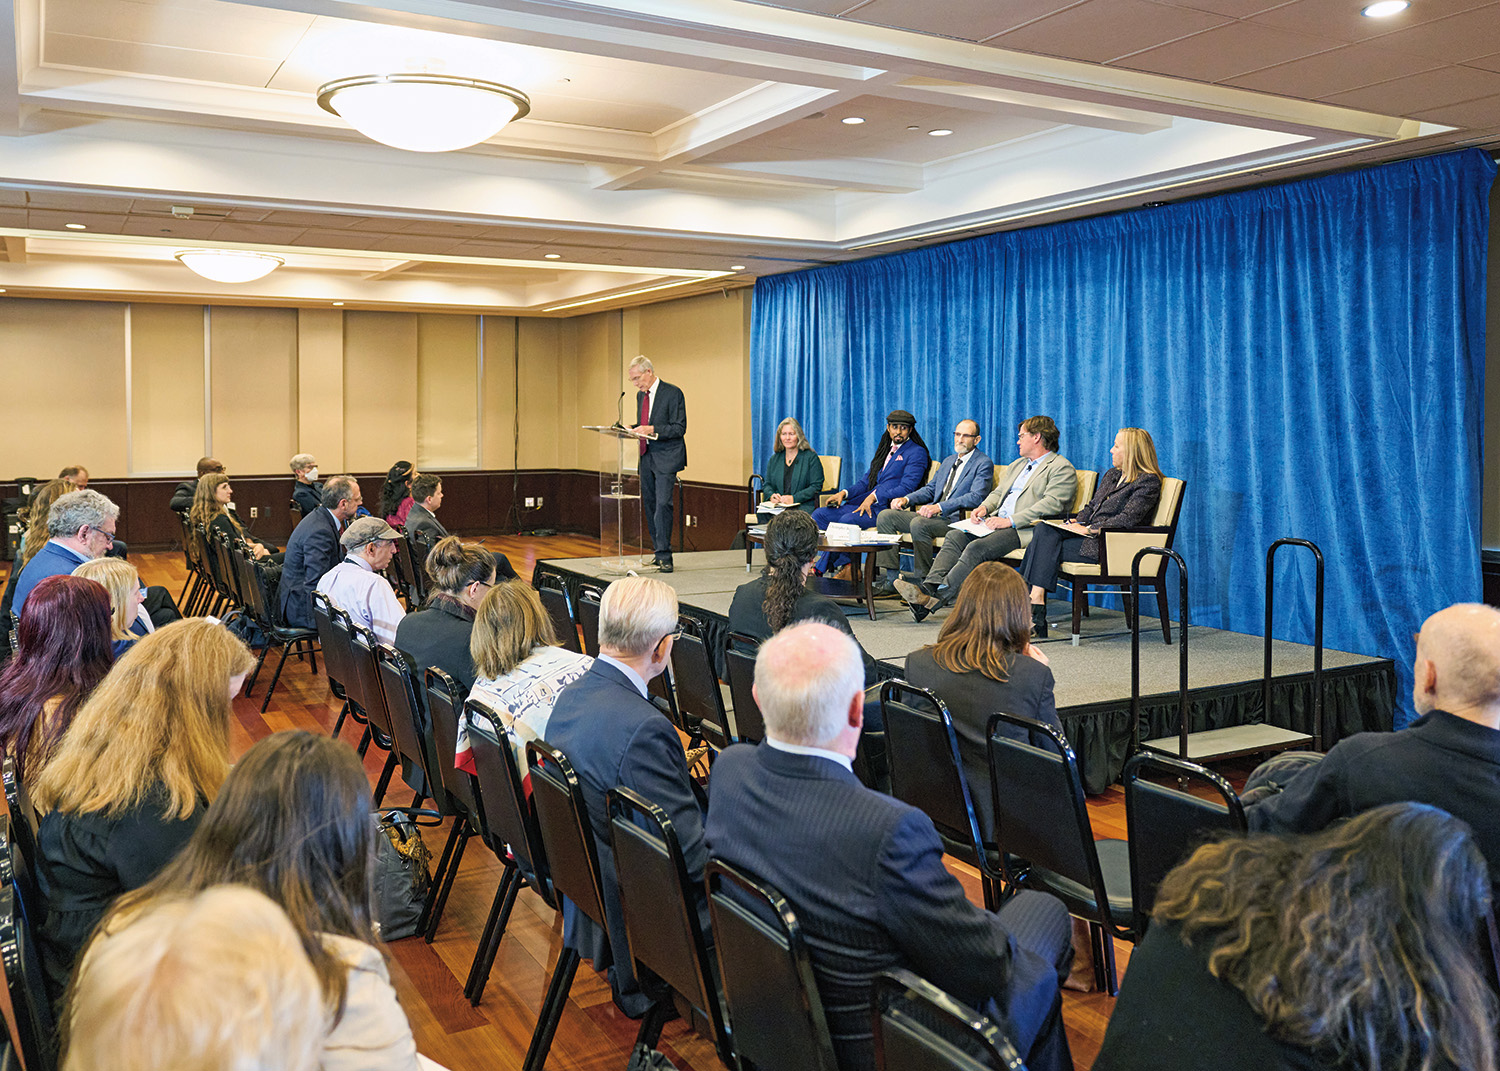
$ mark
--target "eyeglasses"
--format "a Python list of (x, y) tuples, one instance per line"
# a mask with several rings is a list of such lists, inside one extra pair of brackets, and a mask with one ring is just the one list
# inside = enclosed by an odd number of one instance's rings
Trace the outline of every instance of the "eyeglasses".
[(954, 438), (976, 439), (980, 436), (977, 433), (971, 434), (970, 433), (954, 432)]
[(92, 526), (84, 526), (102, 537), (106, 540), (106, 545), (112, 547), (116, 539), (116, 535), (103, 529)]
[(674, 641), (680, 638), (684, 633), (686, 629), (680, 625), (672, 631), (664, 635), (661, 639), (669, 639)]

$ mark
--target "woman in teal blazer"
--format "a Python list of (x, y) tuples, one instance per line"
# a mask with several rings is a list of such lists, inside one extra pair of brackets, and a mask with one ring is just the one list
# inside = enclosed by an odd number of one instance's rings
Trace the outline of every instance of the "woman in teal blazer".
[(824, 474), (820, 458), (811, 448), (798, 421), (793, 418), (787, 418), (778, 425), (774, 452), (767, 464), (763, 480), (763, 501), (797, 508), (810, 513), (816, 506), (818, 497), (822, 489)]

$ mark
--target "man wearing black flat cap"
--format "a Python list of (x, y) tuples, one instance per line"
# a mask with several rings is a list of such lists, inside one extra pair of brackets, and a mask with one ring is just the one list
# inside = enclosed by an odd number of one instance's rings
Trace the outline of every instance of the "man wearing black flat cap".
[[(886, 431), (880, 440), (869, 468), (855, 484), (838, 492), (812, 515), (821, 530), (833, 523), (853, 524), (869, 528), (875, 527), (877, 515), (895, 498), (910, 495), (926, 481), (930, 458), (927, 447), (915, 428), (916, 418), (908, 411), (897, 408), (888, 414)], [(838, 568), (849, 560), (845, 555), (824, 556), (829, 559), (820, 565), (823, 570)]]

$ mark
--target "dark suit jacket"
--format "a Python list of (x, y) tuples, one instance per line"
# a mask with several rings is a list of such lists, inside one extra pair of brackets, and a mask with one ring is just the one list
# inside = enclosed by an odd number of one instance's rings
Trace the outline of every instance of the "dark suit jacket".
[(408, 534), (412, 536), (424, 534), (434, 543), (450, 534), (433, 513), (418, 503), (414, 503), (408, 513), (404, 526)]
[[(1007, 682), (996, 681), (977, 672), (955, 673), (937, 665), (930, 648), (922, 648), (907, 655), (903, 677), (912, 684), (933, 691), (950, 710), (975, 811), (987, 842), (993, 842), (993, 798), (989, 768), (986, 730), (990, 716), (999, 711), (1031, 718), (1063, 730), (1055, 707), (1053, 674), (1049, 667), (1028, 656), (1012, 656), (1006, 668)], [(1024, 731), (1002, 724), (998, 729), (1005, 736), (1025, 740)]]
[(396, 628), (394, 644), (418, 673), (420, 679), (424, 678), (426, 668), (434, 666), (442, 669), (455, 679), (467, 693), (474, 686), (476, 673), (470, 650), (470, 640), (473, 629), (474, 614), (455, 599), (440, 595), (431, 599), (426, 607), (403, 617)]
[[(648, 442), (644, 457), (651, 459), (650, 464), (657, 472), (674, 473), (683, 470), (688, 462), (684, 438), (687, 425), (684, 396), (681, 389), (661, 380), (650, 413), (650, 419), (644, 422), (652, 425), (658, 437), (656, 441)], [(634, 414), (638, 417), (642, 398), (645, 392), (637, 392)]]
[(279, 612), (288, 624), (306, 628), (313, 627), (311, 596), (319, 579), (342, 559), (337, 521), (328, 509), (320, 508), (302, 520), (294, 531), (286, 548), (278, 595)]
[[(1056, 997), (1055, 969), (1025, 951), (1017, 951), (1000, 919), (967, 901), (960, 883), (942, 866), (943, 847), (929, 818), (911, 806), (864, 787), (850, 771), (826, 758), (786, 753), (764, 745), (737, 745), (722, 752), (713, 767), (707, 835), (710, 853), (761, 878), (787, 897), (803, 929), (842, 1071), (867, 1071), (874, 1066), (869, 1012), (871, 980), (879, 971), (906, 966), (970, 1005), (980, 1006), (999, 997), (1018, 1050), (1027, 1053)], [(1008, 984), (1016, 971), (1051, 977), (1049, 988)], [(1009, 1002), (1011, 988), (1039, 994), (1035, 1001)]]
[(169, 503), (169, 509), (180, 512), (186, 512), (190, 510), (196, 491), (198, 480), (194, 478), (180, 482), (174, 489), (173, 495)]
[(317, 482), (310, 484), (294, 481), (294, 488), (291, 496), (301, 510), (304, 516), (316, 511), (321, 506), (322, 492), (322, 484)]
[[(921, 487), (926, 478), (930, 462), (928, 451), (914, 442), (910, 441), (892, 449), (892, 455), (878, 474), (874, 490), (877, 496), (875, 511), (886, 508), (892, 499), (909, 495)], [(870, 493), (869, 474), (867, 470), (848, 490), (848, 503), (857, 506)]]
[[(774, 634), (767, 620), (763, 607), (769, 577), (763, 575), (736, 588), (728, 614), (729, 625), (732, 632), (744, 633), (758, 640), (768, 639)], [(805, 590), (795, 603), (789, 625), (807, 621), (817, 621), (830, 625), (854, 639), (860, 650), (865, 670), (865, 683), (867, 687), (878, 681), (878, 674), (874, 660), (859, 643), (842, 608), (833, 600), (819, 593)]]
[(628, 950), (609, 829), (605, 793), (620, 785), (634, 790), (666, 811), (673, 823), (694, 882), (700, 884), (706, 858), (700, 802), (688, 773), (681, 739), (667, 717), (643, 697), (622, 671), (598, 658), (586, 674), (566, 687), (558, 696), (547, 724), (545, 740), (567, 756), (579, 776), (598, 851), (608, 928), (608, 942), (584, 916), (572, 910), (565, 912), (565, 943), (594, 960), (597, 970), (613, 964), (612, 984), (629, 1012), (645, 1009), (645, 999), (639, 995)]
[[(1161, 481), (1155, 474), (1142, 473), (1129, 484), (1121, 484), (1122, 471), (1113, 466), (1103, 476), (1094, 496), (1077, 515), (1076, 521), (1093, 528), (1122, 528), (1147, 524), (1153, 515), (1160, 499)], [(1082, 552), (1088, 561), (1098, 561), (1099, 553), (1098, 536), (1085, 537)]]
[[(982, 451), (974, 450), (959, 479), (948, 498), (936, 503), (941, 507), (941, 517), (950, 521), (961, 519), (963, 513), (976, 507), (984, 500), (994, 482), (994, 462)], [(944, 458), (931, 481), (907, 497), (909, 506), (933, 504), (942, 492), (953, 468), (959, 461), (958, 455), (954, 453)]]

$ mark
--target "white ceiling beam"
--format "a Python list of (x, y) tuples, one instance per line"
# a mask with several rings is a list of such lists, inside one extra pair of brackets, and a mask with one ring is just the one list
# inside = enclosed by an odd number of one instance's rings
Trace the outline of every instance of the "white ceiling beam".
[(27, 241), (24, 237), (6, 236), (0, 242), (0, 246), (3, 250), (5, 262), (12, 264), (25, 264), (27, 260)]
[(1089, 102), (970, 84), (961, 84), (932, 79), (912, 78), (882, 88), (880, 94), (885, 97), (950, 108), (961, 108), (991, 115), (1001, 108), (1007, 116), (1075, 126), (1138, 134), (1145, 134), (1171, 126), (1172, 119), (1170, 115)]
[(904, 194), (921, 190), (925, 184), (923, 166), (880, 160), (843, 158), (835, 160), (811, 159), (807, 160), (716, 162), (710, 166), (685, 165), (674, 168), (673, 173), (698, 173), (723, 179), (726, 175), (778, 184), (802, 186), (825, 190), (838, 190), (893, 194)]
[(34, 108), (21, 91), (29, 72), (39, 63), (40, 39), (39, 0), (0, 0), (0, 136), (17, 136), (23, 133)]
[(421, 260), (407, 260), (381, 271), (366, 273), (361, 277), (366, 281), (379, 281), (388, 279), (408, 270), (428, 263)]

